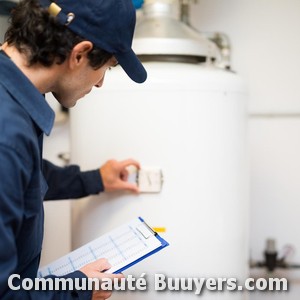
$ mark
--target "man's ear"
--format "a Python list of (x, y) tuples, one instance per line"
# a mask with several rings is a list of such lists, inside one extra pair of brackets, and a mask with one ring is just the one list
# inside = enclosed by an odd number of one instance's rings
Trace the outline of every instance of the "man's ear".
[(75, 45), (71, 51), (69, 58), (69, 64), (70, 68), (73, 68), (79, 66), (86, 58), (87, 60), (87, 54), (92, 50), (93, 46), (93, 44), (89, 41), (83, 41)]

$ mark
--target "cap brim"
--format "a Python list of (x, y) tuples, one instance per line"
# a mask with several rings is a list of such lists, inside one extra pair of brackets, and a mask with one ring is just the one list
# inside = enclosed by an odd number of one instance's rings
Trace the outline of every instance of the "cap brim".
[(140, 61), (132, 49), (129, 50), (129, 51), (121, 53), (115, 54), (115, 56), (118, 61), (118, 62), (129, 77), (134, 81), (138, 83), (143, 83), (147, 78), (147, 73), (145, 69)]

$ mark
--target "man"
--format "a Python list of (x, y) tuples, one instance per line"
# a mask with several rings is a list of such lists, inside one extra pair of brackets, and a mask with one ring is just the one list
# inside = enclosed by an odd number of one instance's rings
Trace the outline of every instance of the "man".
[[(12, 291), (8, 285), (8, 279), (11, 274), (19, 274), (21, 278), (35, 278), (39, 263), (43, 233), (43, 199), (56, 199), (77, 198), (103, 191), (128, 190), (138, 193), (138, 187), (127, 182), (126, 166), (135, 165), (138, 169), (139, 165), (135, 160), (118, 161), (110, 160), (99, 169), (82, 173), (77, 166), (59, 168), (42, 159), (43, 134), (49, 134), (53, 125), (54, 114), (42, 95), (50, 91), (64, 107), (70, 108), (94, 87), (102, 87), (106, 70), (119, 63), (132, 80), (141, 83), (146, 80), (146, 72), (132, 50), (131, 46), (135, 22), (135, 11), (130, 0), (58, 0), (54, 3), (49, 0), (23, 0), (13, 10), (10, 22), (0, 53), (0, 210), (0, 299), (39, 299), (107, 299), (111, 293), (106, 291), (50, 291), (22, 290)], [(64, 277), (71, 278), (121, 278), (122, 274), (112, 275), (101, 272), (111, 267), (105, 259), (100, 259)]]

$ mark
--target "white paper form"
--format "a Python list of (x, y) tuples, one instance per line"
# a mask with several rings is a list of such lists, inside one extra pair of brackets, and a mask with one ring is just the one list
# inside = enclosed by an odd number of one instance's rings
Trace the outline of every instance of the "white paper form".
[(137, 218), (125, 224), (73, 251), (50, 264), (39, 269), (38, 273), (38, 277), (43, 277), (49, 275), (53, 275), (62, 276), (79, 269), (85, 265), (100, 258), (106, 258), (112, 266), (106, 273), (113, 273), (130, 265), (144, 257), (150, 254), (157, 249), (167, 246), (169, 244), (162, 239), (158, 239), (155, 234), (141, 218)]

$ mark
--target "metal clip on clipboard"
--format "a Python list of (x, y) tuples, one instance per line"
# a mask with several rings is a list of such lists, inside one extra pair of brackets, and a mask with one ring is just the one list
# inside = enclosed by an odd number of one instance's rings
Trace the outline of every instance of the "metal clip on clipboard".
[(143, 235), (143, 236), (146, 240), (147, 239), (152, 236), (158, 234), (144, 221), (143, 220), (142, 224), (141, 224), (135, 228)]

